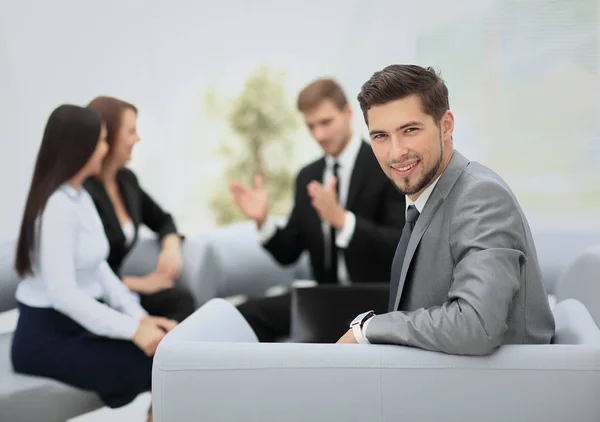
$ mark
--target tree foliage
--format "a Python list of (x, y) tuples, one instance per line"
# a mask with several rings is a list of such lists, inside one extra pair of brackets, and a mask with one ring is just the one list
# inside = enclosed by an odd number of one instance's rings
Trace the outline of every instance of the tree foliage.
[(292, 199), (294, 177), (290, 165), (293, 148), (291, 137), (299, 125), (296, 111), (288, 99), (283, 82), (284, 74), (270, 71), (267, 67), (260, 67), (248, 77), (238, 95), (229, 100), (222, 101), (212, 92), (207, 93), (206, 104), (213, 110), (215, 114), (224, 118), (229, 133), (219, 146), (218, 154), (226, 163), (221, 178), (225, 181), (215, 186), (210, 205), (218, 226), (246, 219), (233, 202), (227, 187), (228, 182), (235, 180), (247, 185), (253, 185), (254, 175), (262, 175), (265, 186), (269, 194), (271, 212), (276, 215), (286, 215), (289, 211)]

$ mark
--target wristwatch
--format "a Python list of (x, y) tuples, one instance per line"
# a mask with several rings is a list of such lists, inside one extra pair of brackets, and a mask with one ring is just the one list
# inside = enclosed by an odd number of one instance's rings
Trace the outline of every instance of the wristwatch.
[(367, 344), (369, 343), (363, 333), (362, 328), (364, 324), (367, 320), (375, 315), (374, 311), (370, 310), (361, 314), (354, 318), (350, 324), (350, 328), (352, 328), (354, 336), (359, 344)]

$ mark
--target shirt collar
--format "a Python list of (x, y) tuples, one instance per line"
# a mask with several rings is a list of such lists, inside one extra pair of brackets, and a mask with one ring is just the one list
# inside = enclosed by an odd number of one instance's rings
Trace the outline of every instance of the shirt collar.
[(73, 199), (77, 199), (80, 197), (81, 191), (83, 188), (81, 186), (79, 190), (74, 188), (70, 185), (68, 183), (64, 183), (58, 188), (61, 190), (66, 193), (69, 197)]
[(438, 176), (419, 196), (416, 201), (412, 201), (407, 195), (406, 198), (406, 210), (410, 205), (414, 205), (421, 214), (430, 196), (438, 181), (441, 176)]
[(325, 156), (326, 164), (327, 167), (332, 168), (335, 162), (337, 162), (341, 168), (349, 168), (353, 166), (359, 153), (362, 141), (360, 137), (353, 136), (337, 158), (337, 159), (332, 156), (328, 155)]

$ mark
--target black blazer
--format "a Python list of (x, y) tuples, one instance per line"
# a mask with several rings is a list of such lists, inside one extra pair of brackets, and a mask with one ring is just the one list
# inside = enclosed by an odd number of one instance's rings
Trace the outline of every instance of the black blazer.
[[(405, 198), (385, 175), (378, 163), (369, 145), (363, 141), (356, 160), (351, 178), (346, 209), (356, 215), (356, 227), (348, 247), (343, 251), (347, 268), (352, 282), (389, 282), (392, 262), (405, 220)], [(307, 185), (314, 180), (322, 182), (325, 169), (325, 158), (321, 158), (303, 168), (297, 176), (295, 190), (295, 202), (293, 210), (285, 228), (279, 228), (274, 236), (264, 246), (280, 264), (287, 265), (296, 261), (304, 250), (309, 251), (314, 279), (320, 283), (326, 282), (325, 255), (325, 244), (320, 218), (312, 205), (307, 190)]]
[(142, 223), (155, 232), (160, 239), (169, 234), (178, 233), (172, 217), (167, 213), (141, 188), (135, 175), (131, 170), (123, 168), (118, 172), (116, 177), (121, 196), (135, 229), (134, 241), (128, 246), (115, 210), (102, 182), (95, 178), (90, 178), (84, 182), (84, 187), (92, 197), (103, 224), (110, 247), (108, 262), (113, 271), (118, 274), (123, 260), (137, 240), (139, 227)]

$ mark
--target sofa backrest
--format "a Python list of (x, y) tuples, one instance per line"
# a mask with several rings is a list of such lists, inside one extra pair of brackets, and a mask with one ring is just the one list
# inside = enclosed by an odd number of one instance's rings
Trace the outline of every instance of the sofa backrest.
[(553, 342), (555, 344), (586, 345), (595, 345), (600, 346), (600, 330), (594, 321), (585, 306), (579, 301), (575, 299), (567, 299), (558, 303), (553, 310), (556, 327)]
[(596, 229), (571, 231), (543, 229), (532, 229), (532, 230), (545, 287), (548, 294), (555, 294), (557, 285), (563, 273), (569, 264), (573, 262), (582, 253), (595, 244), (600, 244), (600, 231)]
[(289, 266), (281, 267), (258, 242), (255, 224), (251, 222), (242, 222), (218, 228), (203, 236), (207, 242), (209, 262), (204, 265), (205, 271), (204, 278), (213, 279), (219, 287), (218, 296), (223, 297), (240, 294), (249, 295), (262, 295), (268, 288), (278, 285), (289, 285), (295, 280), (311, 279), (310, 263), (307, 254), (303, 254), (297, 262)]
[(595, 323), (600, 327), (600, 244), (588, 248), (569, 264), (562, 273), (556, 287), (556, 298), (558, 302), (568, 299), (577, 299), (586, 307)]

